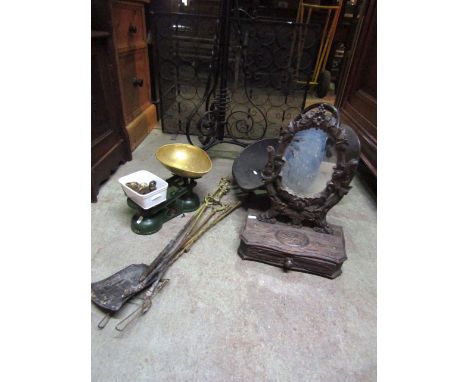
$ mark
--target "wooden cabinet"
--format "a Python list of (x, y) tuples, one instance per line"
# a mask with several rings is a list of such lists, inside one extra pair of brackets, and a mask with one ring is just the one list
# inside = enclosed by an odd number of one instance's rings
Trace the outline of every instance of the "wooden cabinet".
[(97, 201), (99, 185), (109, 177), (114, 170), (122, 163), (131, 159), (131, 154), (128, 134), (125, 127), (120, 99), (120, 91), (118, 81), (116, 54), (110, 29), (110, 10), (106, 1), (94, 0), (92, 4), (92, 27), (98, 29), (92, 30), (91, 37), (92, 41), (91, 60), (91, 165), (91, 198), (93, 202)]
[(151, 105), (151, 99), (150, 86), (148, 72), (148, 58), (146, 50), (141, 49), (128, 52), (123, 52), (119, 57), (120, 76), (125, 122), (128, 124), (149, 106)]
[(349, 53), (347, 64), (344, 70), (344, 77), (337, 96), (336, 105), (341, 109), (343, 121), (352, 126), (360, 138), (361, 146), (361, 159), (368, 170), (375, 180), (377, 176), (377, 0), (370, 0), (362, 3), (359, 23), (357, 27), (353, 47)]
[(131, 151), (135, 149), (155, 126), (157, 119), (155, 106), (151, 102), (151, 93), (148, 54), (146, 39), (145, 11), (144, 6), (150, 0), (131, 0), (125, 1), (111, 0), (113, 37), (117, 52), (118, 76), (121, 92), (121, 99), (126, 127), (129, 135)]

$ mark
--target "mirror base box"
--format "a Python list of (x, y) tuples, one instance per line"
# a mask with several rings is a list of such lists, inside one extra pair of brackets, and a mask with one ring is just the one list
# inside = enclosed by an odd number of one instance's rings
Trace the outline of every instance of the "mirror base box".
[(306, 226), (299, 227), (280, 222), (273, 224), (261, 221), (257, 219), (261, 212), (249, 208), (245, 225), (240, 237), (241, 242), (237, 252), (242, 259), (256, 261), (275, 266), (280, 267), (285, 271), (291, 270), (315, 274), (332, 279), (338, 277), (342, 272), (341, 267), (346, 258), (345, 244), (342, 227), (330, 225), (333, 230), (332, 234), (319, 233)]

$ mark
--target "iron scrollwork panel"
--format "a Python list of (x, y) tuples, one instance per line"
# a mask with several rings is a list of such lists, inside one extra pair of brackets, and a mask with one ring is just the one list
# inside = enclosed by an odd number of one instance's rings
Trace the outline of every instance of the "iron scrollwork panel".
[[(232, 17), (231, 22), (230, 44), (228, 72), (228, 90), (226, 110), (226, 136), (236, 139), (258, 140), (264, 137), (277, 137), (281, 128), (297, 115), (304, 107), (309, 88), (307, 82), (313, 69), (321, 28), (319, 24), (296, 24), (291, 22)], [(210, 104), (218, 95), (214, 92), (205, 103), (201, 105), (208, 81), (213, 77), (213, 57), (216, 52), (216, 40), (217, 18), (210, 15), (188, 14), (169, 12), (153, 12), (151, 23), (156, 42), (153, 54), (158, 63), (157, 80), (161, 102), (160, 111), (163, 129), (167, 133), (185, 133), (186, 119), (192, 114), (190, 133), (199, 136), (208, 136), (213, 133), (210, 123), (200, 123), (210, 118)], [(198, 110), (193, 114), (198, 105)]]

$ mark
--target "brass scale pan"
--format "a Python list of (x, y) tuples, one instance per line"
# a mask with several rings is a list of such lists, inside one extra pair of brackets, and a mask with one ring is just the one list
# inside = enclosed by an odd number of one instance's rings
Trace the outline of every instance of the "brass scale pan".
[(199, 147), (188, 144), (176, 143), (161, 146), (156, 153), (156, 158), (170, 171), (174, 174), (177, 175), (188, 178), (200, 178), (211, 170), (212, 166), (211, 160), (207, 153)]

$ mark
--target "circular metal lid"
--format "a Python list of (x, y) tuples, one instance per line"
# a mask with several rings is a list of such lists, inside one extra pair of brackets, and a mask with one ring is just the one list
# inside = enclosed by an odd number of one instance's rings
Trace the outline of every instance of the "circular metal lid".
[(267, 146), (273, 146), (277, 151), (279, 139), (274, 138), (272, 139), (264, 139), (254, 143), (245, 148), (235, 160), (232, 169), (232, 173), (237, 183), (242, 189), (250, 191), (263, 186), (263, 180), (261, 174), (268, 160)]

